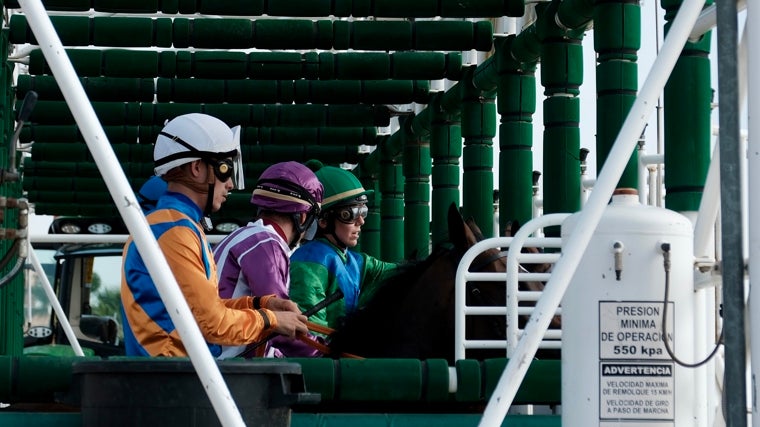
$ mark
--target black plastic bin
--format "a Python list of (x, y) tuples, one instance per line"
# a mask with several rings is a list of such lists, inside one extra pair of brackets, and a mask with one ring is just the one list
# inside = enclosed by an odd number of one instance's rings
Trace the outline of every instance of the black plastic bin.
[[(163, 427), (212, 426), (221, 425), (208, 397), (190, 361), (186, 359), (132, 359), (128, 360), (85, 361), (74, 364), (72, 386), (67, 400), (75, 400), (81, 406), (83, 427), (122, 426), (159, 426)], [(301, 365), (285, 362), (219, 361), (218, 366), (247, 426), (290, 426), (291, 406), (295, 404), (319, 402), (319, 394), (305, 393)]]

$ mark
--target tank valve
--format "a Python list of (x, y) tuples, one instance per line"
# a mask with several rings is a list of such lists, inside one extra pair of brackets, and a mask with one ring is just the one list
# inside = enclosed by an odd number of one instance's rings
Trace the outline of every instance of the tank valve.
[(619, 241), (615, 241), (613, 244), (614, 260), (614, 265), (616, 278), (617, 282), (621, 280), (622, 269), (623, 259), (623, 251), (624, 247), (623, 243)]

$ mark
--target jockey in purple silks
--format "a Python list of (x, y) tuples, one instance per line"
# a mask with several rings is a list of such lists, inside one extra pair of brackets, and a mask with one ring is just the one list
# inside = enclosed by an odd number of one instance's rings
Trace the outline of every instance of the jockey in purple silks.
[[(252, 194), (251, 202), (257, 209), (256, 220), (233, 232), (218, 244), (214, 251), (214, 257), (219, 267), (219, 294), (223, 299), (247, 295), (256, 296), (273, 294), (280, 298), (289, 298), (290, 275), (289, 270), (291, 252), (304, 237), (312, 238), (316, 228), (324, 188), (313, 172), (302, 164), (293, 161), (273, 164), (262, 173)], [(273, 357), (306, 357), (317, 356), (318, 352), (305, 343), (282, 336), (278, 336), (268, 342), (266, 348), (260, 347), (257, 354)], [(221, 358), (237, 357), (244, 353), (249, 354), (245, 346), (224, 347)]]

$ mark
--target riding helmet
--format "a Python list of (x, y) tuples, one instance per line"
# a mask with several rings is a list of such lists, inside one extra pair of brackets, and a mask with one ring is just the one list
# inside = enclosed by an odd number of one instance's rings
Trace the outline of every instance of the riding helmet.
[[(240, 146), (240, 125), (231, 129), (222, 121), (209, 115), (197, 113), (191, 113), (176, 117), (167, 123), (159, 134), (154, 149), (154, 162), (156, 175), (161, 176), (178, 166), (200, 159), (210, 162), (218, 162), (231, 157), (234, 163), (231, 170), (234, 185), (236, 189), (244, 189), (244, 182), (241, 151)], [(218, 164), (224, 167), (223, 163)]]

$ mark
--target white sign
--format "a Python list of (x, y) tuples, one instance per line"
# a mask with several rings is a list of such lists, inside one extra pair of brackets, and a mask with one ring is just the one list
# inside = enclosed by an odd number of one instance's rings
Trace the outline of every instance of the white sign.
[[(600, 345), (599, 354), (600, 359), (653, 360), (651, 359), (669, 360), (663, 342), (662, 329), (663, 311), (664, 307), (661, 302), (619, 301), (611, 302), (599, 301), (599, 328), (600, 334), (599, 341)], [(674, 349), (674, 304), (669, 301), (667, 313), (668, 317), (667, 325), (669, 345)]]
[(600, 419), (666, 420), (674, 420), (674, 368), (673, 363), (636, 363), (600, 362)]

